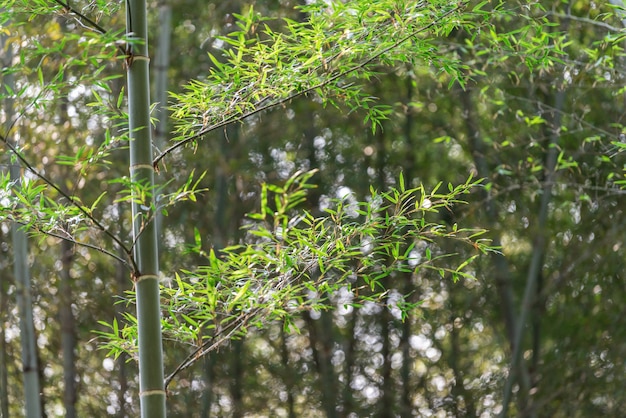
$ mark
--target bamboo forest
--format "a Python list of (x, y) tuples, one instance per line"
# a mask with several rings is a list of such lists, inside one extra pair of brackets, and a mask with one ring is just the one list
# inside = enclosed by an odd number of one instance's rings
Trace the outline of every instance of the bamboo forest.
[(626, 145), (626, 3), (621, 0), (0, 0), (0, 417), (328, 417), (464, 417), (577, 418), (626, 416), (626, 314), (618, 302), (626, 299)]

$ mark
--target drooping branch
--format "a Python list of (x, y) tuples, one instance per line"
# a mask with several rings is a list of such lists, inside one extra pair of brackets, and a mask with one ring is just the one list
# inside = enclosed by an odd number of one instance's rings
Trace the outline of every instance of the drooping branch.
[[(55, 233), (50, 231), (46, 231), (35, 227), (35, 231), (44, 235), (54, 238), (66, 241), (74, 245), (94, 250), (113, 258), (121, 263), (131, 271), (135, 271), (137, 268), (134, 264), (133, 259), (129, 257), (126, 259), (102, 247), (92, 244), (79, 241), (68, 235), (63, 235)], [(20, 224), (25, 225), (24, 223), (17, 220), (12, 220), (12, 221)]]
[[(32, 173), (47, 185), (53, 189), (61, 196), (68, 201), (70, 205), (76, 208), (83, 215), (99, 230), (108, 237), (128, 255), (128, 261), (125, 261), (125, 265), (132, 267), (133, 272), (138, 269), (130, 255), (131, 251), (116, 235), (112, 233), (99, 221), (71, 196), (64, 191), (55, 183), (46, 176), (38, 171), (26, 158), (4, 135), (0, 135), (0, 140), (28, 171)], [(88, 245), (73, 240), (76, 244), (96, 249), (113, 257), (113, 254), (105, 250), (95, 246), (91, 247)], [(51, 236), (55, 236), (53, 233), (41, 231)], [(58, 238), (64, 239), (68, 239), (68, 237), (56, 236)], [(119, 259), (115, 255), (114, 258)]]

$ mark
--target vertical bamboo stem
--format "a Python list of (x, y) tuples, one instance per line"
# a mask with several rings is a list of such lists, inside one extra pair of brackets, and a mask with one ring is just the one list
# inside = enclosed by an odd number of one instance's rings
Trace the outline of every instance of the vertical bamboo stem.
[(132, 209), (133, 223), (134, 253), (139, 271), (135, 275), (137, 304), (141, 418), (156, 418), (165, 417), (165, 400), (159, 288), (158, 275), (158, 258), (156, 224), (153, 219), (155, 206), (154, 201), (154, 173), (152, 165), (152, 150), (150, 122), (149, 66), (147, 28), (147, 13), (145, 0), (127, 0), (127, 33), (133, 40), (129, 46), (127, 62), (130, 146), (130, 175), (135, 185)]

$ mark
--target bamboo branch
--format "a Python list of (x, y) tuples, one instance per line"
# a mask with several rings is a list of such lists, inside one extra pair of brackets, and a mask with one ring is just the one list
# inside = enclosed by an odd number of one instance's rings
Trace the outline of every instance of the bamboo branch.
[[(63, 7), (65, 10), (67, 12), (75, 15), (78, 23), (82, 26), (86, 28), (94, 31), (103, 35), (108, 33), (106, 29), (105, 29), (96, 22), (71, 6), (68, 1), (64, 2), (60, 0), (53, 0), (53, 2)], [(86, 25), (81, 21), (87, 22), (88, 25)]]
[[(64, 2), (60, 0), (51, 0), (55, 3), (59, 5), (64, 9), (66, 13), (70, 13), (75, 15), (75, 19), (77, 23), (81, 26), (86, 29), (91, 30), (102, 35), (108, 34), (107, 30), (92, 19), (87, 16), (70, 5), (68, 1)], [(128, 52), (125, 45), (118, 45), (119, 50), (124, 56)], [(86, 22), (86, 24), (82, 22)]]
[[(35, 225), (34, 230), (39, 233), (55, 238), (63, 240), (71, 243), (75, 245), (95, 250), (101, 253), (111, 257), (120, 262), (125, 266), (131, 271), (135, 271), (137, 269), (132, 258), (128, 257), (128, 260), (125, 259), (115, 254), (110, 251), (96, 245), (82, 242), (78, 241), (69, 234), (65, 235), (58, 234), (50, 231), (46, 231), (40, 228)], [(10, 219), (14, 222), (24, 226), (28, 225), (16, 219)]]
[[(153, 166), (157, 171), (159, 162), (170, 153), (179, 148), (189, 143), (200, 139), (207, 134), (213, 131), (224, 127), (233, 123), (240, 122), (250, 117), (259, 113), (285, 104), (299, 97), (304, 96), (317, 90), (325, 87), (338, 79), (359, 71), (410, 39), (434, 27), (447, 17), (465, 7), (466, 3), (462, 2), (452, 9), (435, 18), (428, 24), (411, 32), (398, 40), (391, 45), (361, 62), (346, 70), (336, 73), (323, 81), (299, 91), (290, 93), (285, 97), (277, 99), (273, 102), (249, 111), (240, 115), (233, 115), (222, 121), (202, 129), (198, 132), (177, 142), (166, 149), (157, 156), (153, 161)], [(266, 97), (256, 103), (262, 103), (272, 98)]]
[(46, 184), (52, 188), (70, 203), (70, 205), (76, 207), (84, 216), (90, 220), (95, 227), (101, 231), (128, 254), (131, 261), (133, 271), (137, 270), (135, 263), (130, 256), (131, 252), (118, 237), (113, 234), (82, 206), (45, 175), (41, 174), (22, 154), (20, 151), (15, 148), (5, 136), (0, 135), (0, 141), (4, 143), (9, 150), (14, 154), (25, 168), (36, 176)]

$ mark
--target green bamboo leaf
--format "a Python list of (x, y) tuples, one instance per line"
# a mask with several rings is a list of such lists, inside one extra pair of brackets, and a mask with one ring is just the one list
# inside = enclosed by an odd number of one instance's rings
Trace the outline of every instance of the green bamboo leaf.
[(202, 237), (198, 228), (194, 227), (193, 230), (193, 234), (195, 246), (198, 249), (202, 247)]
[(239, 290), (231, 301), (230, 301), (226, 311), (230, 313), (235, 306), (244, 296), (248, 290), (252, 283), (252, 281), (251, 280), (247, 280), (244, 284)]
[(455, 270), (456, 273), (459, 273), (477, 257), (478, 257), (478, 255), (474, 255), (472, 256), (461, 263)]
[(181, 317), (188, 323), (195, 327), (197, 329), (199, 328), (198, 324), (199, 323), (189, 316), (183, 313), (181, 313)]

